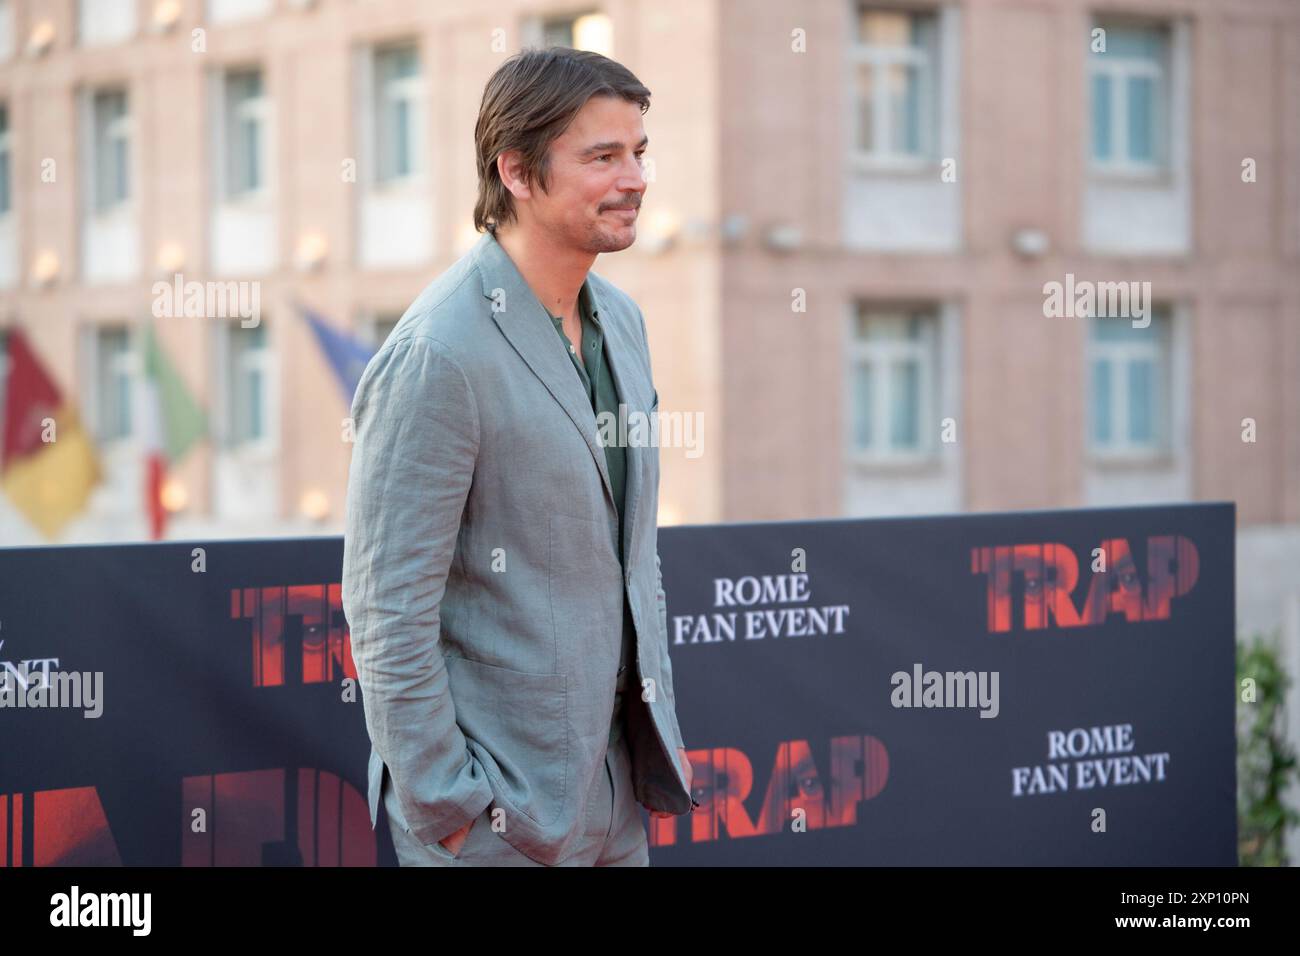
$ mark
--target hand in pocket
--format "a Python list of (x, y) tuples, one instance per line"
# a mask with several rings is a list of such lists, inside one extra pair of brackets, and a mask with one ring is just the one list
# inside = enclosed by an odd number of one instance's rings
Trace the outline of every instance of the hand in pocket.
[(470, 823), (461, 828), (439, 841), (438, 841), (441, 846), (454, 856), (458, 856), (469, 833), (473, 826), (475, 821), (473, 819)]

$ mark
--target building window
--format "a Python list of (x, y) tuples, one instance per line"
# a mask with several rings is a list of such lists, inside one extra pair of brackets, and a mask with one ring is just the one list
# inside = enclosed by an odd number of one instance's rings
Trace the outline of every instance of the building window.
[(262, 192), (266, 183), (266, 120), (268, 104), (263, 92), (262, 74), (260, 69), (227, 71), (224, 79), (226, 176), (226, 198), (237, 198)]
[(371, 326), (371, 343), (377, 350), (384, 344), (400, 320), (403, 313), (381, 313), (375, 316)]
[(94, 191), (93, 206), (96, 212), (104, 213), (128, 202), (130, 198), (130, 118), (127, 94), (124, 90), (101, 90), (94, 93), (92, 102)]
[(227, 366), (225, 370), (226, 428), (226, 444), (231, 447), (265, 442), (270, 436), (269, 419), (269, 392), (271, 351), (268, 347), (265, 320), (253, 327), (245, 328), (235, 321), (228, 326)]
[(939, 123), (939, 25), (936, 13), (859, 8), (855, 40), (849, 54), (854, 68), (853, 152), (876, 165), (906, 166), (936, 160)]
[(80, 42), (84, 45), (104, 44), (125, 41), (136, 33), (136, 12), (137, 0), (78, 0), (78, 34)]
[(137, 360), (132, 348), (130, 330), (125, 326), (102, 326), (94, 331), (95, 419), (95, 433), (100, 442), (106, 444), (128, 440), (133, 434), (132, 392), (137, 368)]
[(1097, 21), (1096, 27), (1104, 30), (1105, 52), (1098, 52), (1095, 38), (1090, 58), (1091, 121), (1091, 157), (1094, 168), (1099, 171), (1126, 174), (1150, 174), (1168, 165), (1170, 97), (1169, 33), (1165, 27), (1131, 25)]
[(850, 399), (852, 430), (852, 449), (856, 457), (866, 460), (912, 459), (926, 456), (934, 452), (932, 423), (936, 399), (938, 356), (938, 315), (934, 309), (915, 310), (863, 310), (856, 317), (850, 349)]
[(279, 439), (281, 434), (278, 353), (271, 348), (269, 318), (263, 314), (257, 324), (246, 327), (236, 318), (213, 323), (216, 447), (213, 463), (213, 511), (225, 520), (265, 522), (280, 517)]
[(210, 22), (217, 23), (234, 22), (240, 20), (267, 15), (272, 12), (272, 0), (207, 0), (207, 18)]
[(376, 49), (374, 57), (374, 104), (376, 147), (376, 175), (379, 182), (391, 182), (409, 177), (419, 172), (422, 147), (422, 77), (418, 50), (414, 44)]
[(545, 47), (563, 47), (594, 52), (607, 56), (613, 56), (613, 29), (611, 19), (603, 13), (590, 11), (585, 13), (541, 18), (538, 27), (540, 36), (536, 38), (536, 44)]
[(1131, 317), (1094, 317), (1091, 321), (1088, 350), (1089, 386), (1089, 431), (1091, 452), (1098, 457), (1140, 457), (1164, 454), (1170, 445), (1171, 375), (1171, 321), (1168, 308), (1152, 308), (1149, 327), (1135, 328)]
[(0, 0), (0, 60), (6, 60), (13, 56), (14, 50), (14, 10), (12, 0)]
[(9, 126), (9, 114), (7, 104), (0, 104), (0, 217), (10, 212), (12, 208), (12, 197), (11, 146)]

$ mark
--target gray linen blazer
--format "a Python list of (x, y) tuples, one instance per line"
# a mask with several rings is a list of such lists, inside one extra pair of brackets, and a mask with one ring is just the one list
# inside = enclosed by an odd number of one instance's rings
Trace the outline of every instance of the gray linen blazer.
[[(415, 837), (428, 846), (466, 825), (491, 804), (506, 811), (504, 838), (528, 857), (552, 865), (572, 852), (583, 833), (585, 799), (604, 763), (627, 599), (635, 627), (638, 686), (630, 681), (625, 723), (636, 799), (652, 808), (682, 815), (691, 810), (690, 794), (676, 752), (683, 744), (675, 713), (665, 600), (657, 550), (658, 447), (628, 444), (623, 564), (616, 551), (618, 519), (592, 406), (546, 311), (493, 234), (486, 231), (468, 253), (421, 291), (360, 378), (352, 406), (354, 437), (347, 496), (342, 595), (371, 743), (368, 799), (374, 828), (385, 771)], [(629, 296), (591, 271), (586, 282), (603, 327), (616, 389), (628, 409), (658, 414), (644, 318)]]

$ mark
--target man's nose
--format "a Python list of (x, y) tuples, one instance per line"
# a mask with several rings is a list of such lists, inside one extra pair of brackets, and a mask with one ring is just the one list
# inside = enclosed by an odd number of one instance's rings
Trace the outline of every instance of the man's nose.
[(618, 187), (626, 191), (640, 193), (645, 191), (647, 181), (641, 164), (634, 155), (631, 159), (631, 169), (627, 170), (619, 182)]

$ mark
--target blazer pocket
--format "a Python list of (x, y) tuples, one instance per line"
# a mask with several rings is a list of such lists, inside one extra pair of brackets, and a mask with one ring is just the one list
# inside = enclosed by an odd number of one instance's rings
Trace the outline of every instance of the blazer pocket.
[(436, 840), (432, 843), (424, 845), (432, 852), (449, 860), (454, 860), (458, 858), (457, 856), (452, 854), (448, 849)]
[[(404, 833), (414, 842), (420, 842), (414, 833), (413, 829), (400, 810), (400, 805), (394, 803), (391, 808), (390, 816), (401, 828)], [(433, 853), (449, 860), (458, 858), (436, 840), (431, 843), (420, 843)], [(391, 777), (388, 777), (389, 784), (391, 787)]]
[(446, 657), (448, 680), (459, 726), (466, 737), (474, 740), (492, 759), (482, 762), (498, 796), (516, 811), (543, 827), (554, 821), (563, 810), (566, 796), (569, 743), (566, 675), (527, 673), (466, 658)]

